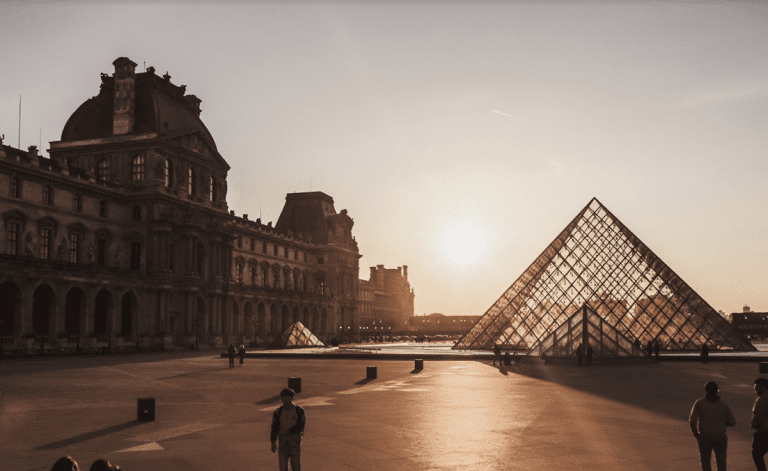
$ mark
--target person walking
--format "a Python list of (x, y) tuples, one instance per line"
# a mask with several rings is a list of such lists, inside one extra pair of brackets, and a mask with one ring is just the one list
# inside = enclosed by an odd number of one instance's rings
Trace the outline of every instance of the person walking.
[(245, 351), (245, 347), (242, 344), (239, 348), (238, 353), (240, 366), (244, 364)]
[(582, 366), (583, 362), (583, 358), (585, 353), (583, 343), (580, 343), (577, 348), (576, 350), (577, 360), (577, 364), (578, 366)]
[(720, 398), (718, 385), (714, 382), (708, 382), (705, 386), (706, 395), (696, 400), (689, 416), (689, 423), (694, 436), (697, 440), (700, 454), (701, 465), (703, 471), (711, 471), (711, 456), (714, 449), (718, 471), (726, 471), (727, 451), (727, 442), (726, 427), (732, 427), (736, 425), (736, 419), (729, 406)]
[(229, 366), (230, 369), (235, 367), (234, 366), (235, 348), (233, 344), (231, 342), (228, 348)]
[(647, 342), (646, 346), (647, 356), (650, 357), (652, 356), (653, 349), (653, 345), (651, 340), (649, 339)]
[(709, 348), (707, 344), (706, 343), (702, 345), (700, 353), (701, 361), (703, 363), (708, 363)]
[(766, 471), (766, 465), (764, 460), (764, 456), (768, 450), (768, 378), (759, 377), (754, 382), (754, 387), (757, 397), (752, 410), (751, 428), (755, 430), (753, 438), (752, 451), (752, 455), (757, 471)]
[(654, 342), (653, 348), (654, 354), (654, 355), (657, 361), (659, 361), (660, 347), (660, 345), (658, 339)]
[(288, 462), (290, 461), (292, 471), (300, 471), (301, 467), (300, 460), (300, 446), (305, 427), (306, 419), (305, 413), (303, 408), (293, 403), (295, 393), (292, 389), (286, 388), (281, 391), (280, 396), (283, 405), (274, 411), (271, 426), (271, 452), (278, 451), (280, 471), (288, 471)]
[(594, 351), (590, 343), (588, 343), (586, 349), (586, 362), (587, 366), (591, 366), (592, 364), (592, 359), (594, 352)]
[(494, 356), (493, 365), (495, 366), (497, 361), (499, 362), (499, 366), (502, 366), (500, 345), (496, 344), (494, 344), (493, 349)]

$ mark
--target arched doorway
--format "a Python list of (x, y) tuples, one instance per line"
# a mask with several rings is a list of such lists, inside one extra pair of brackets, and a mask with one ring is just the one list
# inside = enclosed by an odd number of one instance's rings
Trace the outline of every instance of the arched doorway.
[(10, 281), (0, 284), (0, 306), (3, 306), (0, 310), (0, 336), (13, 336), (16, 332), (16, 325), (20, 324), (21, 302), (21, 294), (16, 284)]
[(65, 307), (65, 333), (69, 336), (79, 336), (81, 333), (80, 329), (84, 318), (85, 308), (85, 294), (80, 288), (74, 287), (69, 290), (66, 296)]
[(273, 302), (270, 306), (271, 329), (270, 336), (273, 338), (281, 334), (280, 325), (280, 319), (279, 319), (277, 306)]
[(132, 292), (128, 292), (123, 296), (122, 301), (120, 331), (120, 336), (132, 336), (136, 334), (134, 326), (138, 320), (138, 301), (136, 295)]
[(267, 321), (266, 309), (263, 303), (259, 303), (257, 308), (258, 328), (257, 333), (262, 339), (266, 339), (268, 334), (269, 328), (270, 327)]
[(282, 325), (280, 329), (280, 333), (281, 333), (287, 329), (290, 324), (289, 311), (289, 309), (287, 305), (283, 305), (282, 310), (281, 321), (282, 319)]
[(293, 309), (293, 321), (291, 322), (299, 322), (300, 320), (299, 311), (298, 307), (294, 306)]
[(305, 306), (303, 309), (302, 323), (311, 331), (313, 331), (314, 326), (312, 324), (311, 319), (308, 308)]
[(243, 325), (241, 334), (246, 342), (251, 342), (255, 341), (258, 330), (258, 321), (253, 312), (253, 308), (249, 300), (245, 303), (243, 311)]
[(239, 339), (241, 338), (243, 332), (242, 327), (242, 323), (239, 317), (239, 309), (237, 301), (233, 300), (232, 305), (232, 313), (231, 320), (227, 324), (227, 334)]
[(322, 313), (320, 319), (321, 324), (319, 329), (321, 335), (326, 335), (328, 332), (328, 317), (326, 308), (322, 308)]
[[(192, 333), (199, 339), (204, 340), (207, 330), (207, 324), (206, 307), (205, 302), (202, 296), (197, 296), (196, 307), (197, 310), (196, 315), (193, 321), (192, 329)], [(202, 327), (206, 327), (206, 331), (202, 331)]]
[(321, 327), (319, 315), (318, 311), (316, 307), (313, 307), (312, 314), (312, 323), (313, 327), (311, 330), (314, 334), (318, 336), (322, 334), (321, 331)]
[(93, 333), (97, 335), (107, 335), (109, 331), (107, 327), (111, 324), (108, 320), (111, 316), (113, 305), (112, 297), (109, 291), (104, 288), (97, 293), (95, 300)]
[(34, 335), (48, 335), (51, 315), (51, 311), (54, 305), (54, 291), (48, 284), (42, 284), (36, 288), (33, 297), (33, 331)]

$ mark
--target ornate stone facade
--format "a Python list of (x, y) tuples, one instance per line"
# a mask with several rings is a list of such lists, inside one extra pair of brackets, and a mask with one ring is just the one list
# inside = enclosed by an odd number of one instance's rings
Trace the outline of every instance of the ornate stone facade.
[(158, 77), (152, 68), (135, 74), (135, 64), (125, 57), (115, 60), (115, 76), (102, 75), (101, 92), (78, 107), (64, 127), (60, 141), (50, 143), (50, 159), (40, 156), (34, 146), (25, 151), (0, 144), (0, 190), (0, 203), (5, 237), (0, 263), (0, 327), (4, 352), (143, 349), (200, 344), (219, 346), (232, 343), (261, 344), (271, 341), (293, 322), (299, 320), (324, 341), (356, 326), (358, 249), (351, 232), (353, 222), (344, 209), (337, 215), (331, 197), (320, 192), (289, 194), (276, 227), (235, 215), (226, 202), (228, 164), (218, 152), (214, 140), (199, 117), (201, 101), (170, 81), (170, 76)]

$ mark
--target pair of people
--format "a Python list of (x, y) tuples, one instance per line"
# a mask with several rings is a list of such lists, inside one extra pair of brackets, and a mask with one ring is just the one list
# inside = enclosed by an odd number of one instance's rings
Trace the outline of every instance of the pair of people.
[[(65, 456), (56, 461), (50, 471), (80, 471), (78, 463), (70, 456)], [(92, 464), (89, 471), (118, 471), (120, 470), (119, 466), (114, 466), (109, 463), (109, 461), (103, 459), (99, 459)]]
[(245, 353), (245, 348), (243, 344), (237, 350), (232, 342), (228, 348), (229, 368), (234, 368), (235, 366), (234, 361), (235, 355), (239, 356), (239, 364), (243, 366)]
[[(711, 455), (714, 450), (718, 471), (726, 471), (727, 443), (726, 427), (736, 426), (736, 419), (729, 406), (720, 398), (718, 385), (714, 382), (708, 382), (705, 386), (706, 395), (695, 402), (689, 417), (690, 426), (694, 436), (697, 440), (700, 454), (702, 471), (711, 471)], [(753, 407), (750, 427), (755, 430), (752, 447), (752, 455), (757, 471), (766, 471), (764, 456), (768, 451), (768, 393), (768, 378), (757, 378), (754, 382), (754, 388), (758, 397)]]

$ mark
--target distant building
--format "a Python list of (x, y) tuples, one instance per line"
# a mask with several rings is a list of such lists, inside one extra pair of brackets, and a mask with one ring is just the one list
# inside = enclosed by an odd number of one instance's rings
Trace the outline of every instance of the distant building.
[(742, 313), (731, 313), (729, 317), (731, 325), (746, 338), (751, 339), (764, 339), (768, 338), (768, 312), (755, 312), (751, 311), (749, 306), (744, 306)]
[(101, 91), (78, 107), (64, 126), (60, 141), (50, 143), (50, 158), (42, 157), (34, 145), (26, 151), (0, 144), (0, 206), (4, 239), (0, 245), (0, 332), (4, 352), (130, 350), (199, 344), (219, 347), (231, 343), (269, 343), (297, 320), (324, 340), (355, 324), (360, 253), (352, 234), (353, 221), (344, 209), (337, 215), (332, 197), (321, 192), (289, 194), (276, 226), (235, 216), (226, 203), (227, 175), (230, 168), (200, 117), (200, 100), (155, 71), (135, 72), (136, 64), (124, 57), (114, 60), (115, 75), (101, 74)]
[(411, 289), (408, 279), (408, 267), (404, 265), (395, 269), (385, 269), (383, 264), (375, 267), (370, 267), (370, 280), (359, 280), (358, 295), (358, 304), (360, 335), (373, 334), (377, 331), (400, 332), (408, 330), (408, 319), (413, 316), (415, 292)]
[(408, 321), (409, 331), (411, 331), (428, 334), (466, 334), (482, 316), (448, 316), (438, 313), (434, 313), (424, 316), (417, 316), (411, 317)]

